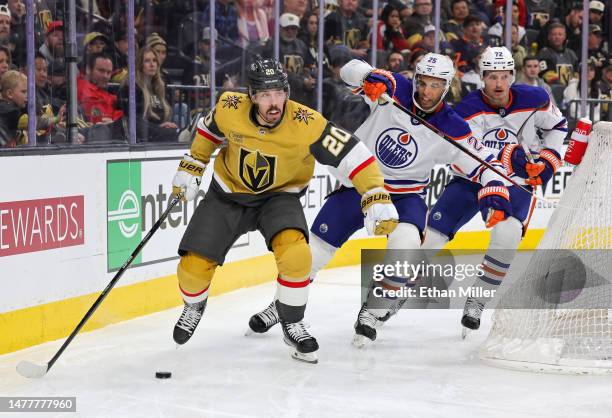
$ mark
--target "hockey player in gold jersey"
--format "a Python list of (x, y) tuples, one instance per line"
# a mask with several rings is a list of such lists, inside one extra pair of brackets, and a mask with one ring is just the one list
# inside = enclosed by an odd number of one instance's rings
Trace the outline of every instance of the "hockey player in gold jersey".
[(215, 162), (211, 186), (197, 208), (179, 246), (180, 261), (177, 272), (180, 291), (186, 305), (174, 329), (174, 340), (182, 345), (191, 337), (201, 318), (207, 303), (208, 289), (217, 266), (223, 264), (225, 257), (235, 240), (247, 231), (259, 230), (265, 238), (267, 246), (274, 254), (278, 269), (278, 298), (276, 302), (286, 343), (294, 348), (293, 358), (316, 363), (317, 342), (307, 331), (302, 322), (310, 284), (311, 254), (308, 244), (308, 229), (300, 200), (313, 174), (315, 161), (334, 167), (353, 184), (362, 196), (362, 207), (370, 233), (387, 235), (396, 227), (398, 216), (390, 197), (383, 187), (383, 178), (371, 153), (350, 133), (336, 127), (316, 112), (289, 99), (287, 75), (278, 61), (270, 59), (258, 59), (249, 68), (249, 94), (225, 92), (212, 111), (198, 122), (197, 131), (191, 147), (191, 155), (185, 155), (173, 180), (173, 192), (190, 201), (196, 196), (203, 172), (213, 152), (221, 147)]

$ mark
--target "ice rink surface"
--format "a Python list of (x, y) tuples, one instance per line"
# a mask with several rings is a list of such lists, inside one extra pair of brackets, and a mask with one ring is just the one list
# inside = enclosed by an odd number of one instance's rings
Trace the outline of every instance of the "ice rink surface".
[[(461, 341), (458, 310), (403, 310), (380, 330), (378, 341), (364, 349), (356, 349), (350, 343), (359, 306), (359, 267), (323, 270), (312, 287), (306, 317), (311, 333), (320, 341), (319, 364), (311, 365), (293, 360), (277, 326), (264, 336), (244, 337), (250, 315), (266, 306), (274, 295), (274, 283), (241, 290), (210, 299), (204, 318), (192, 340), (178, 350), (171, 339), (172, 329), (180, 313), (177, 308), (79, 335), (47, 375), (40, 380), (27, 380), (16, 373), (15, 366), (21, 359), (46, 363), (60, 346), (60, 340), (0, 357), (0, 396), (77, 396), (77, 413), (54, 414), (58, 416), (107, 417), (612, 417), (612, 377), (550, 375), (511, 371), (485, 366), (478, 358), (478, 348), (485, 338), (491, 322), (487, 314), (482, 329)], [(172, 379), (160, 380), (154, 377), (155, 371), (172, 371)], [(36, 413), (29, 416), (40, 417), (53, 414)], [(26, 412), (14, 416), (27, 417)]]

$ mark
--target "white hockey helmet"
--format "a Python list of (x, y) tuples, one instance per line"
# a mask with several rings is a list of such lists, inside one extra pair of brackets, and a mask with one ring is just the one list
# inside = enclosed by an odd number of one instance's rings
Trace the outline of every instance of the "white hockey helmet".
[(507, 70), (511, 71), (512, 75), (510, 84), (513, 84), (515, 80), (515, 63), (511, 52), (505, 47), (487, 47), (482, 53), (479, 65), (480, 78), (483, 79), (485, 71), (502, 71)]
[[(448, 56), (434, 53), (427, 53), (419, 62), (416, 66), (416, 70), (413, 77), (413, 95), (412, 93), (413, 102), (419, 109), (428, 112), (436, 108), (446, 95), (450, 87), (455, 75), (455, 70), (453, 62)], [(445, 82), (445, 89), (439, 101), (430, 109), (424, 109), (419, 105), (416, 97), (417, 93), (418, 78), (420, 75), (443, 79)]]

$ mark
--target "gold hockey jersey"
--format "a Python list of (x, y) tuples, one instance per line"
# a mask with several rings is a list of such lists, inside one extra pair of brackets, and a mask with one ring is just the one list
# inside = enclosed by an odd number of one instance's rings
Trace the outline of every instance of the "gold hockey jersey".
[(226, 91), (220, 98), (216, 106), (209, 114), (198, 121), (197, 132), (191, 147), (191, 155), (207, 165), (216, 147), (222, 147), (215, 161), (213, 179), (224, 192), (254, 194), (269, 192), (284, 192), (299, 193), (306, 187), (313, 174), (315, 161), (338, 168), (339, 174), (351, 180), (360, 193), (383, 185), (383, 180), (374, 158), (365, 146), (350, 133), (336, 127), (316, 111), (291, 100), (287, 101), (281, 121), (274, 127), (260, 126), (256, 120), (253, 105), (248, 95)]

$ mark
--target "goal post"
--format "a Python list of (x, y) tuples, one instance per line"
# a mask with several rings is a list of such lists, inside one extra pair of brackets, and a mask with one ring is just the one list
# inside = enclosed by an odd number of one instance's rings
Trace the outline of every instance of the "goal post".
[[(543, 237), (525, 269), (514, 278), (511, 267), (509, 274), (509, 288), (503, 293), (493, 316), (493, 323), (489, 336), (480, 350), (480, 357), (487, 364), (512, 369), (564, 373), (612, 373), (612, 122), (598, 122), (591, 134), (587, 150), (581, 164), (576, 168), (550, 221)], [(559, 294), (554, 300), (542, 296), (542, 289), (556, 288), (563, 289), (563, 284), (558, 281), (579, 280), (580, 286)], [(554, 267), (558, 271), (554, 274), (550, 273)], [(511, 306), (521, 309), (506, 309)], [(576, 273), (576, 266), (582, 268)]]

